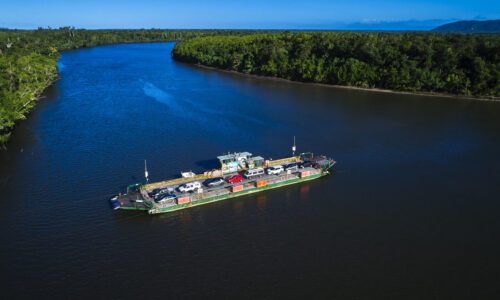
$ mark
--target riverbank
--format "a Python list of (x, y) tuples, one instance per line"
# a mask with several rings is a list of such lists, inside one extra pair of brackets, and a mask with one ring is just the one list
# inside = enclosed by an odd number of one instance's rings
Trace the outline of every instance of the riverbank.
[(248, 78), (253, 78), (298, 84), (318, 86), (330, 88), (338, 88), (343, 89), (358, 90), (381, 93), (386, 93), (408, 95), (415, 95), (433, 97), (443, 97), (448, 98), (472, 100), (481, 101), (488, 101), (495, 102), (500, 101), (500, 97), (479, 97), (460, 95), (442, 93), (422, 92), (415, 92), (392, 90), (388, 89), (372, 88), (367, 88), (352, 86), (347, 86), (310, 82), (304, 82), (291, 80), (278, 77), (267, 76), (244, 73), (232, 70), (227, 70), (200, 64), (193, 64), (184, 62), (180, 62), (180, 63), (197, 67), (203, 69), (209, 70), (213, 70), (221, 72), (235, 75)]
[[(5, 279), (2, 294), (7, 298), (35, 298), (45, 294), (90, 298), (165, 297), (211, 295), (222, 290), (235, 299), (245, 293), (254, 298), (298, 297), (319, 298), (347, 295), (363, 299), (377, 295), (381, 298), (463, 298), (464, 294), (488, 299), (494, 297), (497, 280), (488, 274), (500, 268), (500, 263), (493, 259), (500, 251), (499, 224), (500, 164), (496, 159), (499, 147), (500, 107), (499, 103), (362, 92), (252, 79), (198, 68), (174, 62), (169, 55), (174, 42), (110, 46), (62, 53), (60, 79), (45, 91), (30, 116), (15, 128), (6, 151), (0, 151), (1, 220), (2, 242), (10, 247), (0, 247), (0, 262)], [(108, 198), (125, 191), (127, 185), (144, 181), (144, 158), (151, 182), (180, 175), (176, 170), (197, 172), (218, 166), (212, 158), (230, 151), (246, 151), (276, 158), (291, 153), (294, 135), (298, 152), (330, 153), (340, 162), (334, 175), (307, 182), (162, 215), (151, 216), (108, 209)], [(161, 290), (156, 280), (145, 280), (137, 284), (124, 284), (132, 278), (157, 278), (164, 283)]]
[(317, 32), (313, 33), (285, 33), (278, 35), (259, 34), (234, 37), (215, 36), (211, 37), (196, 37), (176, 44), (172, 52), (173, 58), (179, 61), (249, 74), (281, 78), (294, 81), (390, 92), (401, 92), (415, 94), (494, 100), (500, 98), (500, 80), (495, 76), (499, 71), (500, 63), (496, 54), (497, 49), (500, 45), (500, 36), (490, 35), (461, 35), (414, 32), (408, 33), (384, 33), (378, 32), (368, 33), (346, 32)]
[(57, 74), (57, 77), (46, 84), (41, 88), (34, 93), (35, 95), (24, 104), (22, 106), (19, 112), (22, 116), (14, 121), (13, 125), (6, 127), (0, 127), (0, 150), (6, 150), (6, 145), (9, 139), (17, 124), (21, 121), (27, 118), (30, 114), (38, 101), (42, 99), (45, 91), (54, 84), (60, 79), (59, 74)]
[(254, 30), (162, 30), (158, 29), (144, 30), (88, 30), (65, 27), (56, 29), (20, 30), (8, 30), (0, 31), (0, 69), (4, 75), (0, 77), (0, 149), (5, 148), (8, 140), (17, 123), (27, 117), (32, 107), (44, 92), (58, 77), (57, 60), (61, 52), (91, 48), (97, 46), (136, 43), (149, 43), (178, 41), (197, 36), (224, 35), (236, 35), (259, 32)]
[[(31, 92), (35, 95), (20, 107), (19, 113), (23, 116), (17, 119), (16, 119), (12, 125), (8, 126), (2, 126), (0, 123), (0, 151), (6, 149), (6, 145), (9, 139), (12, 132), (15, 128), (18, 122), (23, 120), (28, 117), (34, 107), (36, 102), (43, 98), (43, 93), (51, 86), (57, 82), (60, 78), (59, 74), (59, 70), (57, 70), (56, 78), (51, 80), (42, 87), (37, 87), (37, 91)], [(100, 46), (104, 46), (124, 44), (134, 44), (151, 43), (155, 43), (176, 42), (173, 40), (161, 40), (157, 41), (135, 41), (113, 42), (102, 44), (88, 46), (84, 46), (77, 48), (69, 48), (56, 51), (59, 53), (71, 51), (76, 51), (84, 49), (88, 49)]]

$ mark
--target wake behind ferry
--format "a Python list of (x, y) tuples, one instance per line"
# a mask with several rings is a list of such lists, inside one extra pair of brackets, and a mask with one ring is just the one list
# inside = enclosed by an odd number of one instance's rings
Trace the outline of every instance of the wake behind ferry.
[[(332, 159), (324, 155), (316, 156), (312, 153), (303, 153), (299, 155), (276, 160), (266, 160), (260, 156), (254, 156), (248, 152), (237, 152), (217, 157), (221, 168), (207, 171), (201, 174), (196, 174), (192, 172), (181, 172), (181, 177), (154, 183), (142, 184), (138, 183), (128, 186), (126, 194), (119, 194), (109, 200), (113, 209), (146, 211), (150, 214), (166, 213), (252, 193), (262, 192), (266, 190), (316, 179), (330, 174), (330, 169), (337, 163)], [(148, 173), (145, 163), (145, 177), (148, 182)]]

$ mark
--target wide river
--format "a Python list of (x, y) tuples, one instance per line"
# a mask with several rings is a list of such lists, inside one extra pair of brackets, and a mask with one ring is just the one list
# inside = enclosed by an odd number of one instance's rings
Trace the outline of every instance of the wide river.
[[(6, 150), (0, 153), (0, 242), (1, 298), (150, 298), (261, 298), (394, 299), (485, 299), (498, 296), (500, 269), (500, 103), (359, 91), (255, 78), (198, 68), (173, 61), (170, 55), (174, 42), (104, 46), (62, 53), (59, 63), (61, 80), (48, 89), (28, 119), (19, 123)], [(310, 182), (161, 215), (111, 210), (106, 199), (129, 185), (144, 180), (144, 158), (153, 181), (179, 175), (180, 171), (200, 171), (218, 166), (215, 157), (229, 151), (246, 151), (272, 159), (289, 155), (296, 135), (298, 151), (332, 155), (338, 162), (333, 175)]]

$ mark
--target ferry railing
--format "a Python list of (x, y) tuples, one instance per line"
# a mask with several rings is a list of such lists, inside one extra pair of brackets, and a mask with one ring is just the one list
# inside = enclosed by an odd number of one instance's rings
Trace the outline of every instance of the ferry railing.
[(147, 184), (142, 187), (147, 190), (148, 190), (166, 186), (169, 185), (173, 185), (186, 183), (192, 181), (201, 180), (216, 177), (222, 176), (222, 173), (218, 170), (215, 170), (211, 171), (207, 171), (202, 174), (198, 174), (194, 176), (190, 177), (184, 177), (173, 179)]
[(321, 167), (323, 172), (326, 171), (327, 171), (331, 168), (336, 164), (336, 161), (332, 160), (334, 159), (327, 158), (327, 162), (322, 165)]
[[(191, 181), (202, 180), (210, 178), (223, 176), (220, 170), (214, 170), (212, 171), (206, 171), (205, 173), (196, 175), (191, 177), (184, 177), (162, 181), (154, 183), (150, 183), (143, 186), (142, 185), (142, 189), (149, 190), (166, 186), (170, 185), (174, 185), (186, 183)], [(294, 162), (300, 161), (300, 156), (295, 156), (276, 160), (266, 160), (266, 167), (277, 165), (286, 164)]]
[(205, 191), (203, 190), (197, 193), (192, 194), (190, 197), (190, 201), (193, 202), (194, 202), (205, 199), (206, 198), (216, 197), (230, 193), (229, 189), (227, 188), (223, 188), (223, 189), (212, 191)]
[(300, 156), (295, 156), (291, 157), (277, 160), (270, 160), (266, 161), (266, 165), (269, 166), (284, 164), (294, 162), (296, 162), (300, 160)]

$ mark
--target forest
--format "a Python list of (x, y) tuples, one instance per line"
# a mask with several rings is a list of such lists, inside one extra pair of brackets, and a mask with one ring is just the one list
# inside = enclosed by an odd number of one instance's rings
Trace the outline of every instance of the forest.
[(336, 32), (284, 32), (280, 34), (256, 34), (241, 36), (224, 36), (194, 37), (177, 44), (172, 51), (173, 58), (177, 60), (245, 73), (283, 78), (289, 80), (366, 88), (375, 88), (414, 92), (442, 93), (495, 99), (500, 96), (500, 35), (460, 34), (450, 34), (426, 32), (356, 32), (338, 31)]
[(495, 99), (500, 96), (500, 35), (474, 34), (454, 34), (423, 32), (404, 32), (400, 33), (331, 31), (327, 32), (296, 32), (273, 30), (164, 30), (160, 29), (118, 30), (88, 30), (66, 27), (58, 29), (16, 30), (0, 30), (0, 147), (4, 146), (18, 120), (25, 119), (45, 88), (58, 79), (57, 59), (61, 51), (108, 44), (135, 42), (179, 41), (172, 51), (173, 58), (181, 61), (252, 74), (284, 78), (290, 80), (369, 88), (377, 88), (415, 92), (445, 93)]
[(256, 33), (273, 33), (278, 31), (224, 30), (162, 30), (158, 29), (138, 30), (88, 30), (66, 27), (58, 29), (16, 30), (0, 30), (0, 147), (3, 147), (10, 136), (11, 131), (17, 121), (25, 118), (45, 88), (58, 79), (57, 59), (60, 55), (59, 51), (109, 44), (135, 42), (180, 41), (190, 37), (216, 35), (220, 36), (229, 35), (236, 35)]

